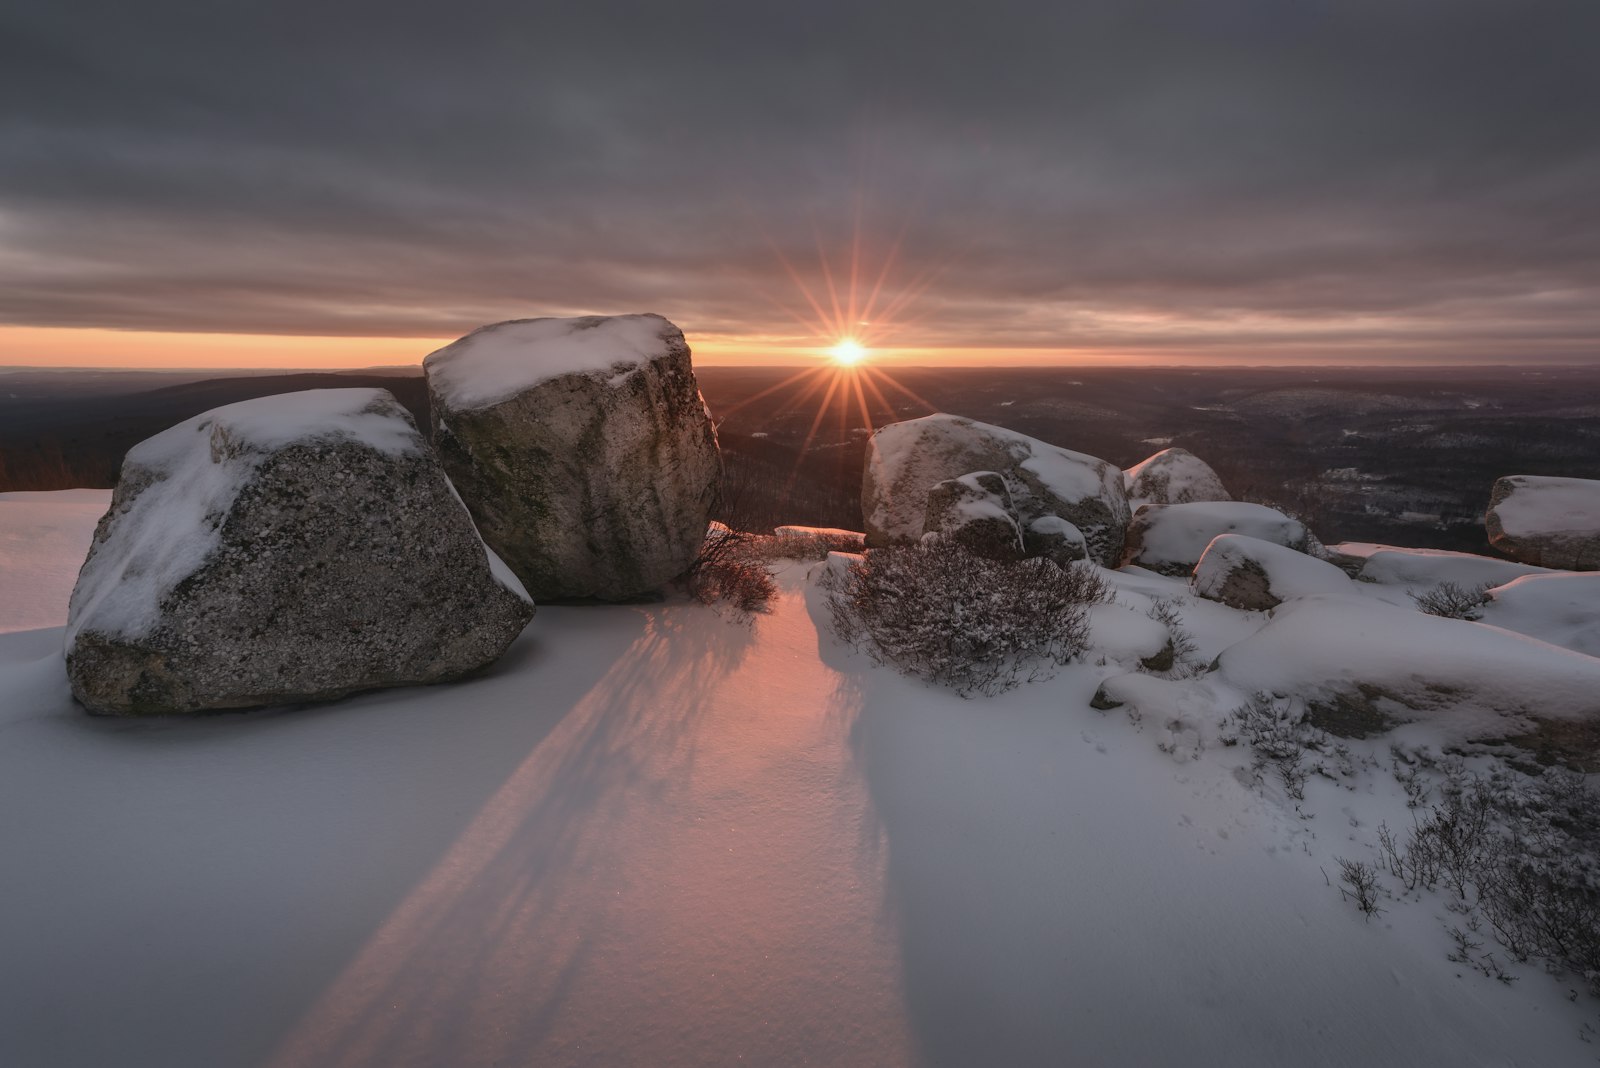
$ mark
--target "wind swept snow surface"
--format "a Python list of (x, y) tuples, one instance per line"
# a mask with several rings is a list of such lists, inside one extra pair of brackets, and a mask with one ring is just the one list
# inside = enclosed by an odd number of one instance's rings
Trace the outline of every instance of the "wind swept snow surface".
[[(1581, 1034), (1596, 1005), (1531, 967), (1509, 988), (1449, 961), (1442, 905), (1407, 904), (1368, 922), (1323, 878), (1338, 854), (1359, 855), (1380, 816), (1395, 826), (1406, 811), (1399, 786), (1376, 776), (1351, 789), (1313, 780), (1301, 812), (1243, 778), (1239, 749), (1208, 749), (1179, 765), (1127, 713), (1087, 707), (1101, 678), (1126, 669), (1080, 665), (992, 700), (962, 700), (875, 667), (828, 635), (821, 593), (792, 565), (773, 612), (746, 628), (690, 603), (545, 609), (491, 673), (461, 685), (366, 695), (316, 709), (157, 722), (92, 720), (70, 702), (55, 628), (0, 636), (0, 1051), (4, 1066), (187, 1066), (787, 1065), (1562, 1065), (1594, 1062)], [(1184, 608), (1206, 655), (1262, 618), (1196, 602)], [(1118, 575), (1119, 598), (1182, 595), (1182, 582)]]
[(85, 489), (64, 491), (0, 493), (0, 633), (61, 625), (65, 621), (69, 599), (80, 567), (88, 551), (96, 523), (110, 505), (110, 490)]

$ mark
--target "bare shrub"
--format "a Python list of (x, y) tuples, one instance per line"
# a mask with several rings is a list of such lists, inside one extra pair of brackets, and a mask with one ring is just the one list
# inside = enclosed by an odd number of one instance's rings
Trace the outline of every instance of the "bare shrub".
[(956, 546), (943, 543), (878, 549), (853, 565), (827, 596), (837, 634), (863, 647), (873, 659), (966, 696), (1004, 692), (1049, 663), (1063, 664), (1086, 649), (1089, 636), (1088, 606), (1110, 600), (1112, 591), (1091, 565), (1062, 568), (1042, 557), (1006, 562), (975, 556)]
[(693, 598), (705, 605), (724, 604), (747, 616), (767, 609), (778, 591), (770, 571), (760, 560), (751, 557), (749, 550), (754, 540), (751, 535), (736, 531), (714, 529), (708, 536), (701, 551), (683, 578), (684, 587)]
[(1326, 734), (1305, 722), (1303, 711), (1291, 699), (1275, 699), (1264, 692), (1255, 692), (1245, 704), (1234, 709), (1224, 721), (1222, 735), (1225, 744), (1235, 744), (1242, 739), (1251, 747), (1253, 756), (1252, 767), (1258, 777), (1268, 766), (1276, 771), (1288, 795), (1295, 800), (1304, 800), (1304, 785), (1313, 771), (1326, 773), (1319, 760), (1308, 767), (1304, 760), (1308, 753), (1322, 755), (1330, 750), (1330, 740)]
[(1204, 673), (1206, 665), (1198, 656), (1198, 644), (1190, 631), (1185, 627), (1178, 599), (1156, 596), (1147, 612), (1148, 617), (1167, 627), (1168, 637), (1166, 645), (1156, 656), (1141, 661), (1140, 667), (1145, 671), (1177, 678), (1190, 678)]
[(1419, 594), (1411, 594), (1419, 610), (1427, 614), (1448, 618), (1471, 621), (1481, 620), (1483, 614), (1482, 607), (1488, 603), (1487, 585), (1465, 587), (1452, 581), (1445, 580)]
[(1379, 887), (1377, 870), (1366, 863), (1335, 857), (1341, 869), (1341, 896), (1352, 900), (1368, 919), (1385, 911), (1378, 903)]

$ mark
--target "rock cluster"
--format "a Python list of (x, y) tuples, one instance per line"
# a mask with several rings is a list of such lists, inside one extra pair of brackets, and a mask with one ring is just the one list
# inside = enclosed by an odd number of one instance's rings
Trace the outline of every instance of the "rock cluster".
[[(1063, 449), (1006, 429), (952, 415), (938, 414), (881, 427), (869, 440), (863, 480), (862, 507), (868, 546), (876, 547), (919, 540), (926, 531), (930, 494), (936, 485), (970, 475), (990, 472), (1003, 478), (1018, 526), (1024, 536), (1039, 519), (1052, 516), (1075, 528), (1085, 541), (1091, 560), (1116, 567), (1130, 515), (1121, 471), (1096, 457)], [(1048, 537), (1063, 533), (1062, 527), (1047, 524), (1040, 531)]]

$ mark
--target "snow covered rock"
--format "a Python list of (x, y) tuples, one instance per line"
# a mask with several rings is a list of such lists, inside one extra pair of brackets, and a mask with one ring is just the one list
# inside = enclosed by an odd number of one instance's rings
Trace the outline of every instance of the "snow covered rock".
[(1088, 548), (1083, 534), (1077, 527), (1056, 515), (1045, 515), (1031, 521), (1023, 532), (1025, 555), (1047, 558), (1062, 566), (1088, 558)]
[(433, 438), (442, 460), (487, 540), (538, 600), (575, 599), (626, 600), (652, 592), (687, 569), (702, 546), (721, 468), (716, 436), (693, 373), (688, 346), (679, 328), (657, 315), (516, 320), (483, 327), (428, 356), (424, 362), (432, 405)]
[(936, 483), (928, 492), (923, 527), (923, 540), (936, 539), (951, 541), (978, 555), (999, 559), (1017, 559), (1023, 555), (1023, 541), (1011, 495), (1004, 476), (992, 471), (978, 471)]
[(1170, 576), (1189, 575), (1212, 540), (1221, 534), (1238, 533), (1315, 555), (1323, 549), (1302, 523), (1268, 506), (1243, 502), (1193, 502), (1169, 505), (1147, 504), (1138, 509), (1128, 530), (1122, 563), (1138, 565)]
[(781, 525), (774, 529), (775, 536), (781, 540), (822, 543), (837, 551), (847, 551), (851, 549), (865, 547), (865, 537), (862, 532), (839, 528), (796, 525)]
[(1279, 544), (1244, 535), (1226, 534), (1217, 537), (1208, 545), (1194, 569), (1193, 586), (1199, 596), (1247, 611), (1269, 610), (1292, 598), (1323, 594), (1337, 594), (1351, 592), (1351, 579), (1341, 570), (1332, 564)]
[(1494, 485), (1485, 524), (1492, 547), (1521, 562), (1549, 568), (1589, 571), (1600, 570), (1600, 480), (1519, 475), (1500, 478)]
[(1121, 472), (1101, 459), (1057, 447), (999, 427), (948, 414), (938, 414), (881, 427), (869, 440), (863, 481), (862, 506), (868, 545), (875, 547), (918, 540), (923, 533), (928, 491), (937, 483), (976, 471), (995, 471), (1005, 476), (1019, 520), (1024, 527), (1044, 515), (1056, 515), (1077, 527), (1086, 539), (1092, 560), (1114, 566), (1120, 554), (1129, 513)]
[(102, 517), (70, 602), (65, 663), (75, 697), (92, 712), (125, 715), (164, 714), (332, 699), (360, 690), (445, 681), (478, 670), (497, 659), (533, 615), (534, 606), (509, 570), (482, 543), (466, 510), (402, 406), (383, 389), (335, 389), (268, 397), (220, 407), (156, 435), (129, 450), (109, 511)]
[(1141, 504), (1173, 504), (1208, 501), (1227, 501), (1232, 500), (1221, 480), (1210, 466), (1193, 454), (1182, 448), (1169, 448), (1157, 453), (1124, 472), (1130, 504), (1135, 507)]
[(1551, 574), (1550, 570), (1501, 559), (1445, 550), (1406, 548), (1370, 543), (1340, 543), (1328, 548), (1330, 560), (1359, 581), (1410, 588), (1423, 589), (1448, 581), (1465, 588), (1504, 584), (1525, 575)]
[(1314, 597), (1285, 603), (1261, 631), (1223, 651), (1218, 659), (1222, 678), (1245, 693), (1258, 692), (1300, 700), (1314, 725), (1344, 736), (1365, 736), (1411, 721), (1426, 721), (1436, 733), (1453, 743), (1514, 738), (1538, 732), (1544, 724), (1565, 723), (1591, 728), (1600, 724), (1600, 660), (1482, 624), (1432, 616), (1366, 599)]
[(1487, 591), (1488, 602), (1483, 608), (1483, 622), (1591, 656), (1600, 657), (1600, 573), (1557, 573), (1527, 575)]

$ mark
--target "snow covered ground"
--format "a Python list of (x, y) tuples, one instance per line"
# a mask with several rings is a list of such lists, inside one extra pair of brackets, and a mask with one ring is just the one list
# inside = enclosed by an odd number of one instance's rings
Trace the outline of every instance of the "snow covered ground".
[[(92, 719), (71, 703), (59, 658), (67, 588), (87, 541), (98, 507), (85, 497), (7, 496), (1, 502), (0, 699), (0, 1064), (21, 1066), (654, 1065), (777, 1064), (864, 1065), (1557, 1065), (1594, 1063), (1596, 1005), (1531, 966), (1509, 987), (1450, 961), (1443, 899), (1399, 903), (1369, 922), (1338, 894), (1336, 856), (1368, 856), (1378, 820), (1410, 822), (1401, 786), (1376, 772), (1343, 784), (1312, 778), (1298, 807), (1277, 786), (1252, 784), (1241, 747), (1162, 751), (1160, 723), (1087, 704), (1110, 667), (1087, 663), (994, 699), (965, 701), (880, 669), (833, 641), (805, 564), (786, 569), (776, 610), (747, 628), (694, 604), (545, 609), (491, 674), (460, 685), (365, 695), (325, 707), (163, 722)], [(1260, 626), (1264, 618), (1197, 601), (1183, 609), (1206, 657)], [(1183, 583), (1131, 570), (1117, 577), (1124, 600), (1184, 593)]]

